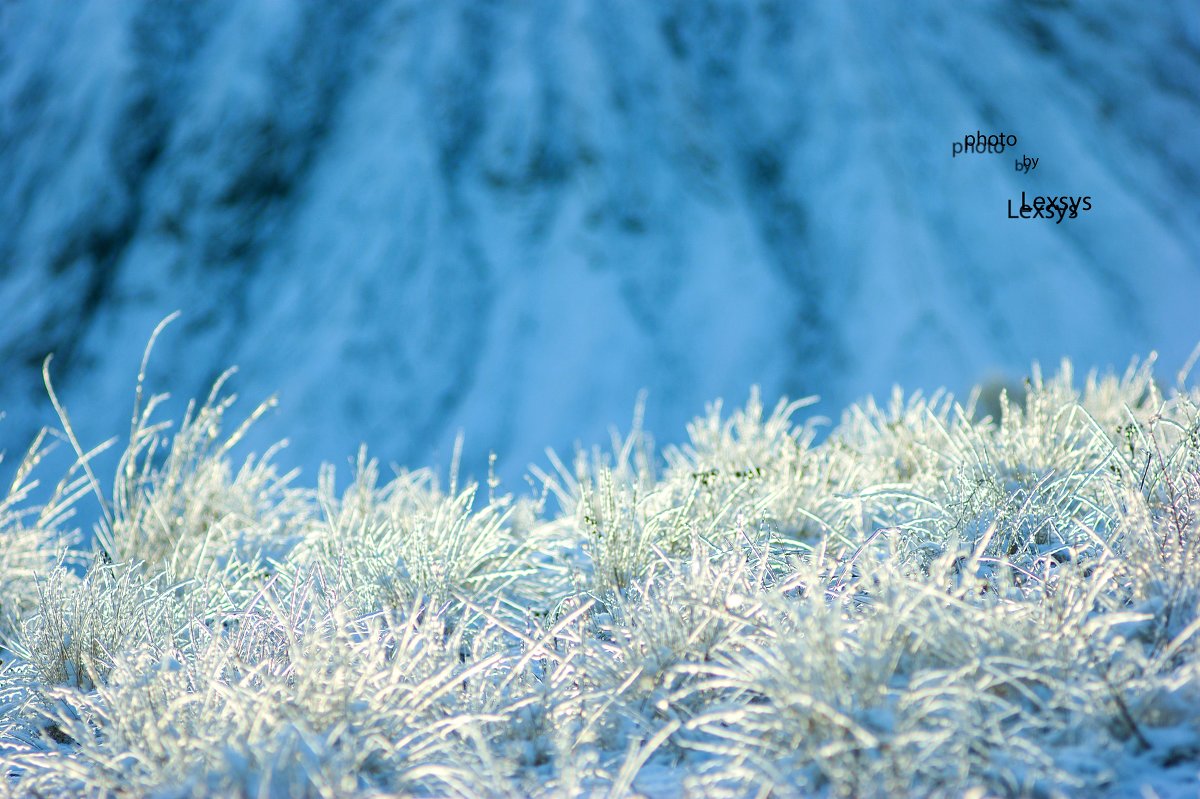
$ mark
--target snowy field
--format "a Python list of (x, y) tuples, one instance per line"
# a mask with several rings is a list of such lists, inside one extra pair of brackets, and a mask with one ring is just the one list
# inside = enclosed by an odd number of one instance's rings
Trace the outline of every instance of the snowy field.
[[(40, 471), (35, 446), (0, 509), (0, 595), (3, 665), (0, 675), (2, 791), (21, 796), (854, 796), (1195, 796), (1200, 785), (1200, 393), (1185, 375), (1153, 375), (1153, 359), (1118, 377), (1032, 372), (1022, 397), (993, 397), (998, 419), (944, 396), (902, 396), (851, 406), (819, 442), (804, 401), (764, 409), (754, 391), (743, 408), (715, 405), (691, 424), (686, 442), (657, 450), (638, 419), (606, 449), (548, 459), (528, 491), (382, 467), (364, 452), (343, 492), (328, 466), (312, 486), (273, 468), (270, 453), (233, 463), (230, 452), (249, 413), (218, 388), (174, 427), (160, 423), (156, 400), (139, 387), (129, 439), (114, 479), (81, 465), (62, 478), (51, 502), (31, 505), (31, 486), (59, 478)], [(86, 544), (73, 531), (72, 508), (102, 519)]]
[[(505, 484), (516, 484), (545, 449), (600, 442), (647, 388), (646, 420), (665, 442), (683, 439), (686, 423), (714, 397), (741, 398), (757, 383), (767, 400), (820, 394), (826, 416), (893, 386), (964, 393), (993, 374), (1019, 378), (1034, 360), (1123, 369), (1132, 356), (1158, 350), (1164, 368), (1178, 370), (1200, 337), (1200, 146), (1200, 8), (1195, 0), (834, 2), (541, 0), (341, 0), (325, 4), (280, 0), (12, 0), (0, 3), (0, 430), (0, 448), (17, 453), (52, 416), (41, 385), (41, 360), (53, 351), (59, 390), (85, 440), (103, 440), (126, 426), (129, 388), (149, 330), (175, 308), (187, 312), (150, 365), (155, 385), (171, 386), (173, 419), (231, 363), (241, 366), (237, 390), (254, 401), (278, 392), (280, 408), (247, 434), (258, 451), (287, 436), (280, 469), (345, 462), (364, 440), (383, 462), (447, 469), (458, 430), (466, 430), (462, 472), (486, 480), (489, 450)], [(1095, 209), (1059, 223), (1007, 218), (1022, 195), (1089, 195)], [(1004, 153), (952, 157), (952, 144), (979, 130), (1018, 137)], [(1040, 159), (1031, 175), (1013, 170), (1022, 156)]]
[[(1200, 798), (1200, 279), (1200, 4), (1195, 0), (924, 0), (914, 3), (751, 0), (184, 0), (0, 0), (0, 692), (0, 796), (43, 797), (969, 797)], [(968, 134), (1011, 136), (1005, 152), (955, 153)], [(137, 369), (151, 329), (175, 308), (183, 314)], [(1080, 213), (1042, 219), (1045, 197), (1069, 198)]]

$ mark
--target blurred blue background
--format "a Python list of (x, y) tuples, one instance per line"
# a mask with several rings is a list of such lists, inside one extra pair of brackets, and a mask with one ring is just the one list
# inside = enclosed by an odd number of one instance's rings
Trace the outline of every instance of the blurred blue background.
[[(718, 396), (739, 405), (756, 382), (767, 398), (820, 394), (816, 412), (836, 419), (845, 403), (892, 387), (967, 389), (980, 379), (1021, 379), (1035, 358), (1053, 370), (1062, 356), (1103, 369), (1157, 349), (1168, 379), (1200, 339), (1200, 11), (1195, 2), (600, 2), (406, 2), (13, 0), (0, 5), (0, 354), (0, 446), (12, 460), (52, 416), (39, 371), (49, 352), (59, 390), (86, 445), (127, 430), (139, 357), (156, 322), (177, 308), (184, 314), (162, 337), (150, 366), (150, 389), (173, 393), (172, 415), (231, 364), (244, 413), (272, 393), (281, 401), (250, 438), (256, 450), (287, 436), (283, 462), (313, 475), (321, 460), (344, 465), (362, 442), (387, 463), (446, 466), (456, 432), (465, 431), (466, 469), (480, 475), (492, 450), (510, 488), (550, 448), (606, 441), (609, 425), (628, 427), (638, 390), (648, 388), (647, 423), (662, 442), (681, 439), (685, 423)], [(1007, 219), (1007, 204), (1022, 193), (1090, 195), (1094, 210), (1061, 222)], [(1015, 133), (1020, 143), (1002, 155), (951, 156), (951, 143), (974, 131)], [(1024, 154), (1040, 160), (1028, 176), (1013, 167)]]

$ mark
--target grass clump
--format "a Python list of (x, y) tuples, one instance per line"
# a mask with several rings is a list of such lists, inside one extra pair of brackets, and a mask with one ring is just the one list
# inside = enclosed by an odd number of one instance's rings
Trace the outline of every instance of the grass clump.
[[(765, 409), (757, 393), (730, 415), (717, 403), (689, 427), (687, 441), (658, 452), (637, 415), (631, 433), (565, 464), (553, 456), (539, 495), (515, 496), (451, 477), (445, 489), (429, 470), (398, 471), (388, 480), (364, 450), (344, 491), (328, 466), (310, 489), (273, 467), (271, 453), (234, 462), (241, 426), (224, 433), (233, 402), (222, 379), (172, 434), (138, 383), (129, 439), (107, 493), (63, 412), (63, 433), (79, 460), (44, 504), (31, 500), (45, 438), (39, 438), (0, 505), (0, 793), (16, 795), (544, 796), (645, 794), (655, 796), (1110, 796), (1193, 787), (1200, 761), (1200, 398), (1182, 374), (1170, 390), (1159, 387), (1148, 361), (1119, 376), (1031, 375), (1020, 403), (1000, 394), (989, 417), (945, 394), (903, 396), (851, 406), (818, 444), (815, 422), (795, 419), (807, 401)], [(94, 501), (101, 521), (86, 543), (72, 527), (72, 509)]]

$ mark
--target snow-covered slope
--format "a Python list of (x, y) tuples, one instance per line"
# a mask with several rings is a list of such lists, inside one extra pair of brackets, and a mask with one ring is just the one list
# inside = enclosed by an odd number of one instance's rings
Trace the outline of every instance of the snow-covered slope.
[[(125, 428), (137, 360), (155, 322), (176, 308), (185, 314), (158, 345), (150, 382), (183, 398), (201, 393), (227, 364), (241, 365), (235, 387), (250, 400), (278, 392), (281, 409), (258, 427), (259, 445), (289, 435), (289, 460), (306, 465), (348, 457), (363, 440), (385, 461), (444, 463), (459, 427), (476, 468), (491, 449), (510, 478), (552, 446), (597, 440), (628, 417), (643, 386), (654, 428), (670, 434), (717, 395), (739, 401), (756, 381), (768, 395), (820, 392), (824, 411), (891, 384), (964, 386), (994, 370), (1020, 376), (1032, 359), (1123, 365), (1131, 355), (1159, 349), (1169, 369), (1200, 339), (1200, 77), (1200, 13), (1193, 2), (1009, 3), (452, 2), (17, 2), (0, 5), (0, 240), (0, 448), (20, 450), (49, 410), (38, 371), (46, 352), (82, 435), (89, 443)], [(1007, 203), (1022, 193), (1090, 195), (1095, 210), (1062, 222), (1007, 219)], [(951, 142), (975, 131), (1016, 133), (1020, 144), (1002, 155), (951, 156)], [(1037, 156), (1037, 171), (1018, 175), (1012, 158)]]

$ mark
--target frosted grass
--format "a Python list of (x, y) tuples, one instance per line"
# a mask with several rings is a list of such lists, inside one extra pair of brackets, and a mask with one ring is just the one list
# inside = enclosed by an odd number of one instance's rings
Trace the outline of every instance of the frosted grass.
[[(139, 379), (129, 437), (107, 494), (63, 411), (61, 433), (81, 457), (45, 502), (33, 501), (45, 436), (35, 442), (0, 507), (0, 729), (1, 791), (10, 795), (447, 796), (1089, 796), (1195, 792), (1200, 764), (1200, 393), (1181, 376), (1167, 389), (1155, 380), (1152, 359), (1119, 376), (1076, 378), (1068, 362), (1050, 378), (1034, 368), (1021, 403), (1001, 396), (999, 418), (977, 418), (977, 399), (902, 394), (850, 407), (818, 444), (816, 421), (797, 421), (805, 401), (765, 409), (757, 394), (729, 414), (719, 402), (689, 427), (687, 441), (659, 452), (637, 416), (630, 432), (567, 463), (552, 455), (527, 496), (436, 475), (399, 469), (388, 479), (364, 450), (344, 491), (327, 466), (311, 488), (273, 468), (271, 452), (235, 463), (232, 453), (243, 432), (224, 378), (174, 428), (158, 419)], [(92, 502), (101, 520), (86, 544), (72, 525), (72, 510)]]

